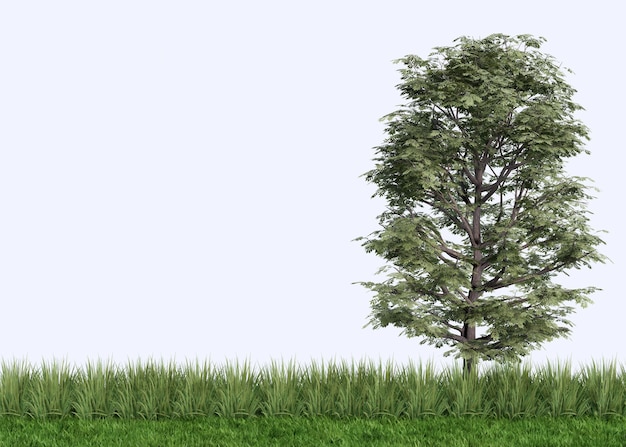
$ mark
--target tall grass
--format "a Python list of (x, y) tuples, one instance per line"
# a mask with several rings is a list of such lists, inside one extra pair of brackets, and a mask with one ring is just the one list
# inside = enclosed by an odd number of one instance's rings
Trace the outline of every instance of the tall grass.
[(341, 418), (422, 418), (432, 416), (466, 417), (471, 416), (513, 419), (538, 417), (588, 416), (602, 418), (626, 415), (626, 371), (615, 362), (593, 363), (574, 373), (569, 363), (555, 363), (533, 369), (529, 364), (499, 365), (464, 378), (461, 368), (450, 368), (437, 373), (432, 363), (405, 366), (369, 361), (313, 362), (307, 366), (299, 366), (294, 362), (273, 362), (266, 367), (255, 368), (248, 362), (228, 362), (222, 365), (194, 362), (181, 366), (171, 363), (150, 361), (130, 363), (123, 367), (99, 361), (80, 369), (58, 361), (36, 366), (24, 361), (2, 362), (0, 378), (0, 415), (39, 419), (69, 417), (82, 419), (111, 418), (157, 420), (218, 416), (226, 417), (281, 416), (327, 416)]

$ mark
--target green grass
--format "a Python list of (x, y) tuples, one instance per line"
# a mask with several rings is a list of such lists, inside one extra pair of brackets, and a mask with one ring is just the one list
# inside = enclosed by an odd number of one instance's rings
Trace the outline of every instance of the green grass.
[(153, 361), (130, 363), (124, 367), (98, 362), (79, 368), (56, 362), (35, 366), (26, 362), (1, 363), (0, 384), (0, 416), (17, 416), (41, 420), (60, 417), (71, 417), (83, 420), (105, 418), (158, 420), (167, 419), (192, 419), (198, 417), (271, 417), (280, 416), (303, 417), (416, 419), (433, 416), (463, 417), (468, 416), (513, 419), (572, 416), (606, 418), (626, 415), (626, 372), (614, 362), (590, 365), (575, 373), (568, 363), (556, 363), (533, 369), (527, 363), (492, 367), (466, 378), (458, 367), (437, 372), (431, 363), (396, 367), (392, 363), (356, 362), (312, 363), (301, 368), (293, 362), (283, 363), (274, 362), (265, 367), (253, 368), (249, 362), (232, 362), (221, 365), (195, 362), (182, 365), (159, 363)]
[(202, 418), (191, 420), (168, 420), (158, 421), (114, 419), (84, 420), (69, 418), (54, 420), (41, 420), (0, 417), (0, 447), (113, 447), (117, 446), (148, 447), (241, 447), (252, 446), (301, 447), (344, 446), (373, 447), (382, 446), (435, 447), (532, 447), (622, 447), (626, 445), (626, 421), (618, 420), (609, 421), (596, 418), (546, 418), (510, 420), (506, 419), (429, 417), (417, 420), (369, 419), (336, 419), (323, 417), (305, 418), (277, 417), (251, 418)]
[(477, 374), (465, 378), (458, 367), (437, 372), (431, 363), (396, 367), (392, 363), (356, 362), (315, 362), (301, 367), (293, 362), (272, 364), (255, 368), (247, 362), (167, 364), (152, 361), (130, 363), (124, 366), (95, 362), (80, 368), (57, 362), (36, 365), (16, 361), (0, 363), (0, 447), (127, 446), (139, 447), (192, 446), (451, 446), (626, 447), (626, 371), (615, 362), (593, 363), (574, 372), (568, 363), (556, 363), (532, 369), (528, 363), (481, 368)]

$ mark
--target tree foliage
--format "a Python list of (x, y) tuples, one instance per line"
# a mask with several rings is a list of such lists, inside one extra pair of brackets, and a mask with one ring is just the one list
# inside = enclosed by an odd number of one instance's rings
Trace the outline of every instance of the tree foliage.
[[(470, 370), (473, 359), (514, 360), (549, 340), (570, 334), (571, 322), (566, 319), (574, 303), (585, 306), (595, 288), (569, 289), (551, 282), (556, 274), (605, 260), (595, 248), (604, 242), (589, 229), (586, 203), (590, 198), (584, 178), (566, 176), (564, 161), (583, 152), (589, 130), (573, 116), (581, 107), (572, 101), (575, 91), (564, 79), (563, 72), (553, 58), (538, 51), (544, 39), (528, 35), (510, 36), (495, 34), (481, 40), (462, 37), (452, 47), (437, 47), (426, 60), (412, 54), (395, 62), (402, 63), (400, 92), (407, 101), (401, 108), (385, 117), (387, 139), (377, 150), (376, 167), (364, 176), (378, 187), (376, 194), (388, 202), (387, 211), (379, 216), (382, 229), (363, 239), (363, 247), (390, 262), (383, 270), (389, 273), (387, 281), (360, 283), (375, 292), (370, 323), (373, 327), (397, 326), (409, 337), (423, 337), (422, 343), (453, 346)], [(477, 337), (477, 327), (485, 332)]]

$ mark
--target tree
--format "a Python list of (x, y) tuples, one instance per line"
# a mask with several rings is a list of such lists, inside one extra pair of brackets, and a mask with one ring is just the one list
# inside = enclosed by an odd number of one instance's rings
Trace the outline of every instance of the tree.
[(453, 47), (436, 47), (426, 60), (411, 54), (395, 62), (404, 63), (398, 88), (408, 103), (385, 117), (387, 139), (376, 150), (376, 168), (363, 175), (378, 187), (375, 196), (386, 198), (387, 210), (379, 216), (382, 229), (361, 240), (367, 252), (373, 252), (391, 263), (380, 270), (390, 272), (384, 283), (360, 282), (375, 293), (369, 324), (376, 328), (392, 325), (403, 329), (403, 334), (440, 347), (447, 345), (463, 360), (465, 374), (471, 372), (477, 360), (517, 360), (546, 341), (570, 334), (571, 322), (564, 318), (574, 310), (571, 304), (587, 305), (595, 288), (569, 289), (551, 282), (556, 274), (606, 260), (595, 248), (604, 242), (589, 230), (586, 203), (590, 198), (584, 178), (565, 176), (564, 160), (584, 152), (583, 141), (588, 139), (588, 129), (572, 116), (581, 107), (571, 101), (575, 90), (567, 84), (554, 58), (538, 51), (545, 38), (495, 34), (480, 40), (461, 37)]

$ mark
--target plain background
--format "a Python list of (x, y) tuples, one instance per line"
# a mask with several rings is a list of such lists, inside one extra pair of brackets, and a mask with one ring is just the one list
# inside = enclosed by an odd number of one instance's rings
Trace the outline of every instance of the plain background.
[(575, 100), (587, 109), (577, 116), (591, 129), (590, 154), (571, 161), (568, 172), (592, 178), (599, 191), (590, 206), (594, 229), (607, 231), (601, 251), (613, 261), (562, 278), (564, 286), (598, 286), (594, 305), (573, 315), (573, 337), (549, 343), (531, 356), (533, 362), (558, 359), (580, 362), (607, 359), (625, 360), (623, 346), (625, 245), (623, 234), (623, 103), (623, 10), (619, 2), (383, 1), (199, 1), (183, 0), (31, 1), (0, 1), (0, 359), (64, 359), (78, 364), (90, 359), (241, 360), (265, 363), (273, 359), (359, 359), (444, 362), (443, 352), (398, 335), (400, 330), (362, 328), (368, 318), (371, 293), (353, 282), (384, 279), (373, 274), (384, 263), (351, 240), (378, 229), (376, 216), (384, 210), (384, 201), (370, 199), (375, 189), (359, 176), (373, 167), (374, 147), (384, 140), (382, 117), (403, 102), (394, 86), (400, 82), (393, 60), (410, 53), (426, 57), (433, 47), (451, 45), (457, 36), (485, 37), (492, 33), (531, 34), (549, 39), (542, 49), (576, 72), (566, 78), (578, 91)]

